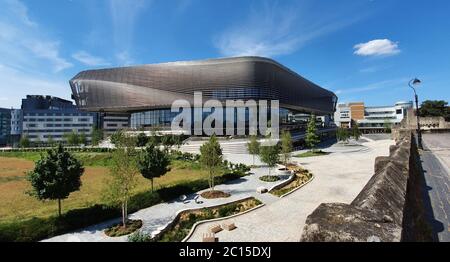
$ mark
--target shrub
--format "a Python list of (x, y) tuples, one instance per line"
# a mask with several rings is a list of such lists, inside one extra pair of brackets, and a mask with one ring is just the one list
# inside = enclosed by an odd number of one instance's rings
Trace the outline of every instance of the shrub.
[(219, 217), (226, 217), (234, 214), (238, 209), (239, 208), (237, 204), (236, 203), (232, 203), (234, 204), (226, 205), (224, 206), (219, 208), (218, 211)]
[(129, 241), (127, 242), (151, 242), (151, 237), (148, 235), (140, 231), (136, 231), (136, 232), (130, 235), (127, 240)]
[(269, 175), (266, 176), (263, 176), (259, 178), (261, 181), (268, 182), (275, 182), (281, 179), (277, 176)]

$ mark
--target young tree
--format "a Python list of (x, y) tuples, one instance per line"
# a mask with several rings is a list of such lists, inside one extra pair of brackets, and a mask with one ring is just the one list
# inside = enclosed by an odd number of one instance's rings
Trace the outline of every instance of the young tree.
[(387, 133), (391, 133), (392, 123), (387, 119), (385, 119), (384, 122), (383, 126), (384, 128), (384, 132)]
[(70, 132), (72, 133), (68, 133), (64, 134), (64, 137), (68, 145), (76, 146), (80, 144), (80, 142), (79, 135), (74, 131)]
[(139, 147), (144, 147), (148, 143), (148, 139), (146, 135), (144, 135), (146, 134), (142, 132), (138, 134), (137, 139), (136, 145)]
[(354, 120), (352, 123), (352, 136), (353, 136), (355, 140), (359, 140), (360, 136), (361, 138), (361, 133), (359, 129), (358, 125)]
[(50, 135), (47, 139), (47, 143), (49, 147), (53, 147), (55, 143), (55, 142), (52, 136)]
[(174, 144), (177, 148), (179, 150), (183, 143), (183, 140), (181, 135), (176, 135), (174, 136), (173, 137), (173, 142)]
[(153, 145), (149, 145), (141, 152), (140, 157), (138, 163), (138, 168), (141, 174), (146, 178), (151, 180), (151, 191), (153, 192), (154, 187), (153, 186), (153, 182), (154, 178), (160, 177), (170, 171), (169, 164), (170, 166), (170, 159), (168, 155), (165, 151), (160, 150)]
[(253, 159), (253, 165), (255, 165), (255, 156), (259, 154), (260, 147), (260, 143), (258, 141), (256, 136), (251, 136), (250, 139), (249, 143), (247, 143), (247, 148), (249, 153), (252, 155)]
[(291, 157), (291, 153), (293, 150), (293, 145), (291, 133), (288, 131), (284, 131), (282, 132), (281, 141), (281, 152), (283, 156), (284, 163), (286, 170), (289, 161)]
[(29, 136), (23, 135), (20, 140), (19, 143), (20, 147), (22, 148), (26, 148), (30, 147), (30, 141), (28, 137)]
[(91, 137), (91, 142), (93, 146), (98, 146), (99, 144), (103, 139), (103, 130), (96, 127), (92, 130)]
[(31, 182), (32, 190), (28, 193), (40, 200), (58, 200), (58, 213), (61, 217), (61, 200), (67, 198), (71, 193), (80, 189), (81, 183), (81, 177), (84, 173), (84, 169), (80, 161), (79, 161), (59, 144), (57, 148), (48, 151), (47, 155), (43, 156), (36, 163), (34, 170), (28, 173), (27, 179)]
[(128, 219), (128, 202), (132, 195), (132, 193), (137, 184), (137, 179), (139, 172), (137, 165), (137, 154), (135, 150), (135, 144), (130, 142), (130, 140), (125, 139), (118, 141), (116, 150), (112, 154), (112, 164), (110, 168), (110, 180), (105, 184), (107, 185), (103, 194), (103, 197), (109, 206), (120, 206), (122, 213), (122, 224), (124, 228), (126, 228)]
[(161, 142), (163, 146), (165, 151), (169, 151), (168, 150), (173, 144), (173, 140), (171, 135), (163, 135), (161, 138)]
[(276, 166), (276, 165), (279, 161), (279, 155), (280, 151), (278, 145), (273, 145), (275, 146), (261, 146), (260, 149), (260, 157), (261, 161), (267, 164), (269, 168), (269, 176), (272, 168)]
[(222, 165), (223, 158), (222, 154), (222, 150), (219, 143), (214, 135), (210, 137), (209, 141), (204, 144), (200, 147), (201, 156), (200, 157), (200, 162), (208, 169), (209, 173), (209, 182), (210, 190), (213, 191), (214, 189), (214, 182), (215, 176), (218, 170)]
[(79, 145), (87, 145), (87, 137), (85, 133), (82, 133), (78, 135), (78, 139), (79, 141), (78, 140)]
[(320, 139), (318, 135), (317, 134), (316, 122), (316, 118), (314, 114), (312, 114), (309, 122), (307, 126), (307, 129), (305, 141), (306, 145), (314, 151), (316, 146), (320, 143)]
[(343, 128), (338, 128), (336, 132), (336, 137), (338, 141), (340, 141), (347, 142), (349, 138), (349, 136), (347, 130)]

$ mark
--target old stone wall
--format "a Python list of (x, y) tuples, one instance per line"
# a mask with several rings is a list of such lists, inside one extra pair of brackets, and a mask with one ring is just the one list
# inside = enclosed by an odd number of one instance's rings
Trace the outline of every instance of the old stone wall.
[(306, 242), (327, 241), (354, 241), (358, 242), (375, 241), (397, 242), (402, 241), (428, 241), (432, 239), (431, 232), (425, 221), (425, 210), (421, 195), (423, 182), (423, 175), (415, 141), (411, 131), (403, 130), (398, 130), (396, 144), (390, 147), (390, 155), (386, 157), (377, 157), (375, 163), (375, 173), (360, 193), (351, 204), (332, 203), (328, 204), (322, 204), (307, 218), (301, 240)]

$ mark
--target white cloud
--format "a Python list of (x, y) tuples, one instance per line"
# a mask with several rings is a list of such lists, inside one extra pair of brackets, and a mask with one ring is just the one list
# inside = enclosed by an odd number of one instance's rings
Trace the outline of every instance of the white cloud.
[[(129, 58), (129, 51), (131, 48), (134, 36), (135, 25), (139, 17), (148, 5), (150, 3), (149, 1), (139, 0), (128, 1), (118, 0), (110, 0), (109, 4), (112, 23), (114, 44), (118, 54), (126, 54)], [(118, 62), (121, 62), (120, 58)]]
[(46, 94), (64, 97), (69, 96), (69, 90), (68, 85), (61, 72), (73, 65), (61, 55), (61, 44), (59, 40), (50, 36), (48, 31), (43, 28), (29, 16), (27, 6), (18, 0), (0, 0), (0, 97), (0, 107), (19, 107), (21, 99), (28, 94)]
[(49, 66), (53, 72), (59, 72), (72, 66), (73, 65), (60, 55), (59, 45), (59, 41), (46, 37), (46, 32), (34, 21), (28, 15), (27, 7), (21, 2), (17, 0), (0, 0), (0, 6), (3, 6), (0, 10), (0, 55), (3, 63), (16, 68), (23, 68), (34, 67), (42, 70)]
[(51, 95), (69, 99), (69, 90), (67, 82), (65, 80), (57, 78), (50, 78), (44, 75), (33, 74), (19, 70), (0, 64), (0, 88), (1, 92), (0, 107), (11, 108), (11, 107), (18, 108), (20, 107), (21, 99), (28, 95), (34, 94)]
[(100, 57), (94, 56), (85, 51), (79, 51), (75, 53), (72, 56), (74, 59), (86, 65), (91, 66), (108, 66), (111, 64), (104, 59)]
[(370, 84), (365, 86), (353, 88), (335, 90), (335, 93), (339, 95), (339, 94), (343, 94), (360, 93), (366, 92), (383, 89), (389, 89), (403, 85), (406, 85), (409, 79), (407, 78), (398, 78), (394, 79), (386, 80)]
[(270, 4), (267, 2), (262, 2), (262, 8), (252, 9), (249, 16), (246, 20), (238, 22), (234, 25), (228, 28), (214, 38), (214, 44), (221, 54), (225, 56), (246, 56), (251, 55), (273, 57), (293, 53), (309, 41), (338, 30), (355, 22), (360, 17), (355, 17), (349, 20), (344, 18), (343, 12), (336, 12), (328, 14), (324, 9), (320, 16), (316, 16), (311, 9), (306, 8), (306, 5), (301, 8), (297, 6), (280, 6), (277, 1)]
[(116, 58), (118, 61), (120, 65), (128, 66), (129, 65), (134, 64), (134, 60), (133, 60), (130, 55), (127, 51), (123, 51), (116, 54)]
[(354, 50), (354, 54), (361, 56), (374, 56), (393, 55), (397, 54), (401, 52), (400, 48), (399, 50), (398, 42), (394, 42), (388, 39), (377, 39), (365, 43), (361, 43), (354, 46), (355, 52)]

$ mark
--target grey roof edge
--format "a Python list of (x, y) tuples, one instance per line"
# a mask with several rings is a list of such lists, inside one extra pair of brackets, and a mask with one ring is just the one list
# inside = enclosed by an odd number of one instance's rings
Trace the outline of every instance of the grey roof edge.
[(318, 85), (311, 81), (305, 78), (296, 72), (274, 60), (275, 59), (265, 57), (257, 56), (239, 56), (237, 57), (229, 57), (215, 58), (211, 58), (200, 60), (194, 60), (180, 61), (168, 62), (149, 64), (143, 64), (128, 66), (123, 66), (111, 68), (104, 68), (88, 70), (84, 70), (80, 72), (71, 79), (70, 78), (69, 83), (78, 78), (82, 75), (88, 72), (103, 71), (114, 69), (121, 69), (141, 67), (162, 66), (187, 66), (200, 65), (233, 63), (242, 62), (257, 62), (268, 63), (278, 67), (288, 72), (293, 75), (302, 79), (324, 90), (337, 97), (335, 93)]

